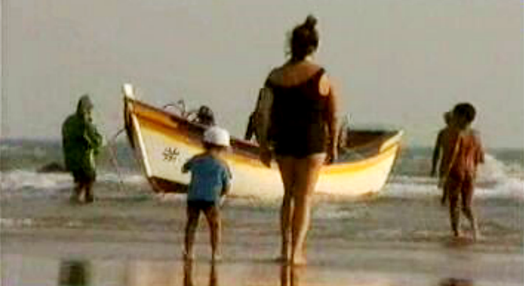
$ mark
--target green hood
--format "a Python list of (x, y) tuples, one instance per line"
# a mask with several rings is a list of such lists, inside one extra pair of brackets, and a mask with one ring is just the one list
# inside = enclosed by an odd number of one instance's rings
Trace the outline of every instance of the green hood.
[(86, 118), (90, 120), (91, 119), (91, 115), (90, 115), (93, 108), (93, 104), (88, 94), (84, 94), (79, 100), (77, 106), (76, 114), (81, 118)]

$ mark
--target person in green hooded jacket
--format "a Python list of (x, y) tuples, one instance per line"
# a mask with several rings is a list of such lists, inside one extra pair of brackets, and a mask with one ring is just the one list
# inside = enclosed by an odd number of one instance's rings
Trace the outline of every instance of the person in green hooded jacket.
[(62, 126), (62, 144), (64, 155), (66, 168), (72, 175), (74, 179), (75, 185), (71, 199), (74, 202), (80, 202), (83, 195), (86, 203), (94, 202), (92, 187), (96, 179), (96, 167), (94, 158), (98, 153), (103, 141), (103, 138), (92, 121), (92, 115), (93, 105), (87, 93), (79, 99), (76, 112), (67, 117)]

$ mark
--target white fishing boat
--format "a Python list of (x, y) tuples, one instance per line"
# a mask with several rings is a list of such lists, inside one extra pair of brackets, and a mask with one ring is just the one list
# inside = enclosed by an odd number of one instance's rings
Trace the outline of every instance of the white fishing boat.
[[(127, 84), (124, 88), (124, 109), (125, 125), (129, 141), (142, 168), (145, 176), (155, 192), (186, 192), (191, 175), (181, 173), (181, 167), (189, 158), (203, 150), (201, 140), (205, 127), (189, 120), (185, 116), (156, 107), (135, 98), (132, 87)], [(350, 144), (347, 158), (322, 168), (316, 192), (329, 195), (357, 197), (376, 193), (383, 189), (391, 172), (399, 152), (403, 130), (352, 130), (349, 135)], [(278, 168), (274, 162), (270, 168), (265, 167), (259, 160), (259, 147), (255, 143), (232, 137), (230, 149), (223, 156), (230, 166), (233, 176), (231, 195), (273, 198), (282, 196), (283, 188)]]

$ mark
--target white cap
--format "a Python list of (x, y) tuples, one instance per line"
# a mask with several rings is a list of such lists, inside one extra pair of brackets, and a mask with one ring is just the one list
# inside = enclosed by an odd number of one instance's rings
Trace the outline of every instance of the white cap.
[(208, 143), (219, 146), (228, 147), (230, 146), (230, 136), (227, 130), (224, 129), (216, 126), (215, 126), (208, 128), (204, 133), (203, 141), (207, 143)]

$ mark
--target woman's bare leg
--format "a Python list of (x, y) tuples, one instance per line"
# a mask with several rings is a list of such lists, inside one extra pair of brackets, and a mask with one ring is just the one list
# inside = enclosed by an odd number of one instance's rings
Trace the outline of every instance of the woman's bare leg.
[(283, 263), (281, 264), (280, 273), (280, 282), (281, 282), (280, 286), (290, 286), (290, 273), (291, 265), (290, 265), (287, 263)]
[(294, 181), (294, 161), (295, 159), (291, 157), (279, 157), (277, 160), (281, 175), (284, 187), (284, 191), (283, 200), (280, 213), (280, 221), (282, 242), (281, 251), (281, 257), (278, 259), (285, 261), (289, 260), (290, 257), (289, 248), (291, 233), (291, 221), (293, 209), (293, 202), (292, 197)]
[(292, 221), (292, 251), (291, 258), (293, 264), (305, 264), (306, 260), (304, 252), (304, 244), (309, 227), (310, 221), (311, 203), (311, 199), (317, 183), (321, 168), (325, 161), (326, 155), (322, 153), (323, 154), (315, 154), (302, 159), (296, 160), (296, 178), (293, 195), (294, 205)]
[(184, 284), (182, 285), (187, 286), (191, 286), (195, 285), (193, 283), (192, 273), (193, 271), (193, 261), (189, 260), (185, 260), (184, 265), (184, 281), (183, 279)]

